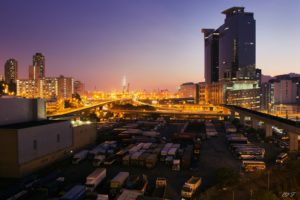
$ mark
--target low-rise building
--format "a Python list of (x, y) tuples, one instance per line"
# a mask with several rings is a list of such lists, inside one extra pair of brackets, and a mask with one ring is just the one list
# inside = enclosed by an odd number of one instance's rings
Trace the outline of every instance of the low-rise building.
[(90, 122), (74, 121), (76, 122), (72, 122), (72, 150), (77, 150), (94, 143), (96, 142), (97, 134), (96, 124)]
[(42, 120), (40, 121), (34, 121), (5, 125), (0, 126), (0, 155), (6, 155), (4, 156), (0, 156), (0, 177), (20, 177), (35, 171), (64, 157), (72, 145), (72, 128), (69, 121), (49, 120)]
[(41, 99), (30, 99), (11, 97), (0, 97), (0, 144), (0, 177), (18, 178), (34, 172), (67, 156), (70, 155), (71, 150), (77, 150), (96, 142), (96, 127), (95, 123), (78, 121), (78, 123), (72, 123), (67, 120), (46, 120), (45, 101)]

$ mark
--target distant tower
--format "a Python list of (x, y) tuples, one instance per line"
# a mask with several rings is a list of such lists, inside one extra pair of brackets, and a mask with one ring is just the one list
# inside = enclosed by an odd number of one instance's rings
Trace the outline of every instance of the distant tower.
[(15, 83), (18, 78), (18, 62), (14, 59), (11, 58), (6, 61), (4, 70), (5, 76), (5, 81), (8, 83), (14, 82)]
[(41, 79), (45, 77), (45, 58), (43, 54), (41, 53), (36, 53), (33, 57), (33, 62), (31, 66), (29, 66), (29, 79)]
[(126, 76), (124, 74), (122, 81), (122, 92), (125, 93), (126, 92), (127, 84)]

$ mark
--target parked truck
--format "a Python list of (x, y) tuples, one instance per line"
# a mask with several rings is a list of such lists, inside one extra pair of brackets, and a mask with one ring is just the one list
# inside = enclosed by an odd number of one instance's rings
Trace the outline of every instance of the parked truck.
[(157, 162), (158, 159), (157, 154), (150, 154), (146, 159), (146, 160), (145, 164), (148, 169), (153, 168), (156, 166)]
[(129, 176), (129, 172), (119, 172), (110, 182), (110, 191), (111, 195), (115, 196), (122, 187), (125, 182)]
[(175, 159), (173, 160), (172, 169), (174, 171), (180, 171), (180, 160), (179, 159)]
[(90, 174), (86, 179), (86, 189), (89, 191), (93, 192), (96, 187), (101, 183), (106, 176), (106, 168), (99, 168), (97, 169)]
[(85, 186), (83, 185), (76, 185), (73, 187), (63, 195), (64, 196), (59, 199), (63, 200), (83, 200), (85, 197), (85, 191), (86, 193)]
[(165, 197), (167, 182), (166, 178), (158, 177), (156, 180), (155, 185), (155, 189), (153, 193), (153, 196), (156, 197), (164, 199)]
[(83, 150), (79, 152), (74, 155), (72, 160), (72, 164), (77, 164), (79, 163), (85, 159), (86, 159), (89, 151), (87, 150)]
[(144, 194), (148, 186), (148, 179), (146, 175), (130, 175), (125, 182), (124, 187), (125, 188), (129, 190), (133, 190), (141, 192), (143, 194)]
[(99, 167), (103, 162), (104, 164), (105, 156), (106, 155), (96, 155), (94, 158), (93, 162), (93, 166), (95, 167)]
[(181, 196), (184, 198), (191, 198), (195, 193), (200, 186), (202, 181), (201, 177), (197, 177), (193, 176), (186, 182), (185, 183), (181, 191)]

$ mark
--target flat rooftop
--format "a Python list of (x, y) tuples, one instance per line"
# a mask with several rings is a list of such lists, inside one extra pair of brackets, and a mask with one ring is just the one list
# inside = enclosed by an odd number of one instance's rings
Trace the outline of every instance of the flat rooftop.
[(5, 125), (0, 126), (0, 129), (22, 129), (32, 127), (45, 125), (57, 123), (62, 122), (67, 122), (67, 120), (42, 120), (38, 121), (34, 121), (18, 123), (11, 124)]

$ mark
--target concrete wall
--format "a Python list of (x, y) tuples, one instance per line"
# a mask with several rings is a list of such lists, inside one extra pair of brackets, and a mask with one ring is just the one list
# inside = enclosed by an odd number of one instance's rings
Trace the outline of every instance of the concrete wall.
[[(71, 122), (66, 121), (62, 122), (54, 123), (40, 126), (36, 126), (18, 130), (18, 152), (19, 156), (18, 163), (21, 164), (25, 163), (38, 158), (44, 156), (62, 149), (66, 149), (72, 145), (72, 131), (70, 123)], [(34, 148), (34, 141), (36, 141), (36, 148)]]
[(72, 149), (76, 150), (77, 149), (83, 148), (83, 147), (96, 142), (96, 138), (97, 134), (96, 129), (96, 125), (94, 124), (89, 124), (85, 125), (77, 126), (73, 127), (73, 142)]
[(17, 131), (13, 130), (8, 130), (0, 129), (0, 157), (0, 177), (16, 177), (19, 175), (18, 168), (18, 162), (17, 158), (18, 154), (17, 147)]
[(31, 121), (40, 119), (44, 119), (46, 118), (46, 114), (44, 106), (44, 101), (41, 99), (33, 99), (15, 98), (11, 98), (13, 97), (6, 98), (2, 97), (1, 99), (0, 97), (0, 125), (12, 124), (17, 123)]
[[(72, 129), (69, 121), (59, 121), (56, 123), (52, 123), (44, 125), (30, 127), (22, 129), (0, 129), (0, 156), (0, 167), (0, 177), (13, 177), (17, 178), (33, 172), (62, 158), (70, 151), (72, 144)], [(34, 148), (34, 140), (36, 140), (36, 148)], [(59, 133), (59, 142), (57, 137)]]

